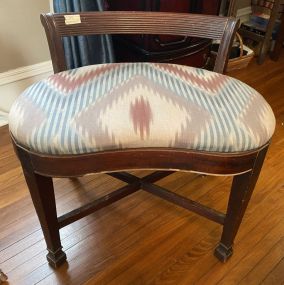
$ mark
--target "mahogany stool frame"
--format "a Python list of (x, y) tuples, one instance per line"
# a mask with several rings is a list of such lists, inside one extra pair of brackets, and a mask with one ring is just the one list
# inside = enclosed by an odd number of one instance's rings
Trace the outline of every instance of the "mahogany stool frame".
[[(58, 156), (44, 155), (33, 152), (17, 144), (12, 136), (15, 151), (21, 163), (23, 171), (45, 238), (48, 250), (47, 259), (51, 266), (55, 268), (62, 264), (66, 259), (66, 254), (62, 251), (59, 230), (64, 227), (137, 191), (141, 189), (155, 195), (184, 208), (190, 210), (219, 224), (223, 225), (223, 231), (221, 239), (213, 254), (221, 261), (226, 262), (233, 252), (233, 243), (244, 214), (256, 183), (268, 148), (268, 144), (261, 148), (253, 151), (226, 154), (166, 148), (162, 149), (155, 149), (151, 148), (109, 151), (78, 155), (62, 155)], [(222, 213), (172, 192), (153, 183), (173, 173), (175, 171), (191, 171), (209, 174), (234, 175), (227, 208), (226, 214)], [(52, 177), (76, 177), (90, 173), (105, 173), (129, 184), (116, 190), (111, 193), (61, 216), (57, 217), (56, 205)], [(161, 169), (140, 179), (124, 171), (135, 169)]]
[[(256, 150), (232, 153), (197, 151), (186, 149), (162, 148), (146, 148), (103, 151), (92, 153), (76, 155), (48, 155), (34, 152), (20, 145), (11, 134), (14, 149), (21, 163), (26, 181), (43, 231), (48, 251), (47, 258), (50, 265), (56, 268), (66, 260), (66, 254), (62, 251), (59, 230), (67, 225), (117, 201), (141, 189), (194, 212), (215, 222), (223, 225), (223, 232), (219, 243), (215, 250), (215, 255), (221, 262), (226, 262), (233, 252), (233, 243), (259, 175), (269, 143)], [(223, 73), (226, 67), (229, 52), (238, 24), (236, 20), (231, 18), (203, 15), (154, 12), (119, 12), (101, 12), (77, 13), (77, 21), (79, 14), (80, 23), (66, 24), (66, 15), (74, 15), (74, 13), (62, 14), (41, 14), (41, 20), (45, 29), (49, 45), (54, 71), (56, 73), (67, 69), (62, 41), (62, 37), (69, 36), (99, 34), (119, 34), (124, 33), (135, 34), (165, 34), (202, 37), (221, 41), (214, 68), (215, 72)], [(154, 184), (158, 180), (169, 175), (175, 171), (189, 171), (217, 175), (234, 175), (226, 215)], [(89, 173), (105, 173), (129, 184), (128, 185), (59, 217), (57, 215), (53, 183), (52, 177), (75, 177), (84, 175)], [(134, 169), (153, 169), (160, 170), (141, 178), (137, 177), (124, 171)]]

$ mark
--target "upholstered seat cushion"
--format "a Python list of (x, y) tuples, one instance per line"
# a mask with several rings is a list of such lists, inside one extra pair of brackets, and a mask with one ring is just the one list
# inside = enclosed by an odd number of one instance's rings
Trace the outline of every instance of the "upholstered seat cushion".
[(257, 148), (265, 144), (272, 136), (275, 126), (275, 119), (271, 108), (260, 94), (245, 84), (233, 78), (204, 70), (179, 65), (146, 63), (121, 63), (90, 66), (60, 73), (52, 76), (31, 86), (18, 98), (12, 107), (9, 119), (10, 131), (18, 143), (36, 152), (51, 154), (77, 154), (94, 152), (104, 150), (149, 147), (167, 147), (222, 152), (234, 152), (245, 151)]

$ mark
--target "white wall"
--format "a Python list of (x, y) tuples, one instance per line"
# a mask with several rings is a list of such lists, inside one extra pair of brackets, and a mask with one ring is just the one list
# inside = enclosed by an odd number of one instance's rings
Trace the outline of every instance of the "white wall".
[(16, 97), (28, 86), (32, 83), (52, 73), (49, 52), (44, 30), (40, 21), (40, 13), (49, 12), (50, 8), (51, 0), (0, 0), (0, 89), (0, 126), (7, 122), (7, 115), (12, 104)]
[(49, 54), (44, 32), (40, 20), (40, 13), (45, 12), (49, 12), (49, 0), (0, 0), (0, 50), (1, 54), (0, 69), (0, 73), (20, 67), (34, 64), (45, 61), (49, 59)]

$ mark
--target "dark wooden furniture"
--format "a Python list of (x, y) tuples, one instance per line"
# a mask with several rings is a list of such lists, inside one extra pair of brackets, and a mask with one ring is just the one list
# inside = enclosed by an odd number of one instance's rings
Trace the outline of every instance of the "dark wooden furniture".
[(239, 1), (235, 0), (226, 0), (228, 1), (224, 1), (226, 2), (227, 10), (225, 14), (225, 15), (230, 16), (236, 17), (237, 13), (237, 2)]
[[(275, 46), (271, 54), (271, 59), (275, 61), (277, 61), (279, 59), (281, 52), (283, 48), (284, 38), (284, 14), (282, 10), (281, 20), (281, 24), (279, 29), (279, 33), (277, 35), (276, 39)], [(283, 6), (283, 3), (282, 4)]]
[[(152, 62), (164, 62), (177, 63), (199, 67), (203, 67), (206, 63), (209, 53), (210, 40), (206, 39), (187, 37), (183, 37), (159, 35), (134, 35), (129, 36), (122, 35), (114, 37), (114, 47), (117, 61), (122, 62), (140, 61)], [(126, 1), (118, 0), (110, 0), (108, 5), (110, 10), (127, 11), (154, 11), (169, 12), (192, 13), (218, 15), (220, 7), (221, 0), (182, 0), (178, 1), (158, 0), (130, 0)]]
[[(93, 153), (76, 155), (50, 155), (32, 151), (20, 145), (12, 135), (13, 145), (23, 167), (24, 173), (42, 228), (47, 245), (48, 253), (47, 258), (52, 267), (57, 267), (66, 260), (66, 256), (62, 249), (59, 233), (59, 229), (81, 218), (141, 189), (188, 209), (222, 225), (223, 229), (221, 240), (215, 251), (216, 258), (224, 262), (233, 254), (233, 243), (261, 169), (269, 143), (251, 151), (229, 153), (198, 151), (188, 149), (166, 148), (148, 148), (102, 151)], [(163, 34), (172, 34), (180, 36), (189, 36), (219, 39), (221, 43), (214, 68), (216, 72), (222, 73), (225, 69), (229, 50), (237, 27), (237, 21), (233, 19), (189, 14), (134, 12), (79, 13), (81, 23), (65, 25), (65, 14), (42, 14), (41, 19), (46, 31), (54, 69), (55, 73), (66, 70), (62, 40), (62, 36), (70, 36), (108, 33), (113, 34), (125, 33), (130, 34), (135, 33), (154, 34), (158, 31)], [(226, 215), (153, 184), (156, 181), (172, 173), (172, 169), (179, 171), (192, 171), (210, 174), (230, 175), (234, 176)], [(61, 216), (57, 217), (52, 177), (75, 177), (90, 173), (106, 173), (129, 184), (106, 196)], [(165, 170), (155, 172), (143, 178), (139, 178), (123, 171), (133, 169), (154, 169)]]
[[(270, 1), (256, 0), (251, 1), (253, 13), (257, 12), (261, 13), (264, 8), (270, 10), (270, 18), (268, 22), (267, 26), (263, 33), (259, 30), (260, 31), (251, 31), (246, 29), (242, 26), (240, 27), (239, 32), (244, 38), (248, 38), (254, 41), (259, 43), (259, 49), (257, 62), (262, 65), (268, 52), (270, 46), (272, 35), (273, 30), (275, 26), (275, 22), (279, 15), (280, 7), (284, 0), (275, 0), (274, 2)], [(267, 5), (267, 3), (270, 4), (271, 5)]]

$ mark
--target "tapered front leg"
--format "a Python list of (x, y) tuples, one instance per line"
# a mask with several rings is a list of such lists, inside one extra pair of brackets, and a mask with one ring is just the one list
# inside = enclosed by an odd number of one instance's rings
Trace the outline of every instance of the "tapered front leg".
[(226, 262), (233, 253), (233, 244), (235, 237), (237, 233), (252, 194), (260, 172), (268, 147), (266, 147), (259, 152), (251, 171), (234, 177), (231, 189), (227, 210), (225, 221), (222, 234), (221, 240), (219, 244), (215, 250), (215, 255), (221, 262)]
[(8, 278), (7, 275), (6, 276), (0, 268), (0, 283), (7, 281)]
[(59, 226), (57, 218), (56, 206), (55, 202), (54, 189), (53, 185), (52, 178), (39, 175), (33, 172), (33, 171), (29, 166), (22, 163), (25, 178), (38, 216), (48, 249), (47, 259), (50, 265), (55, 268), (62, 264), (66, 259), (66, 254), (62, 250), (59, 231)]

